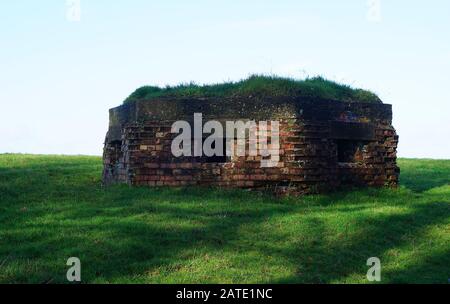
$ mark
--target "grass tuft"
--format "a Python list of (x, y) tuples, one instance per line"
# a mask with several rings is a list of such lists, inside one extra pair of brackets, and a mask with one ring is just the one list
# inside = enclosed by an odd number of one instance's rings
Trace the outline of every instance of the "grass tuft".
[(123, 103), (126, 103), (144, 99), (165, 98), (172, 97), (172, 98), (187, 97), (194, 98), (217, 97), (246, 97), (250, 96), (258, 98), (268, 96), (273, 97), (292, 96), (313, 99), (327, 99), (345, 102), (354, 102), (381, 103), (379, 97), (372, 92), (360, 89), (355, 89), (350, 86), (331, 81), (321, 77), (308, 78), (304, 80), (298, 80), (284, 77), (260, 75), (253, 75), (248, 78), (240, 81), (208, 85), (199, 85), (194, 83), (180, 84), (176, 86), (167, 86), (163, 88), (155, 86), (144, 86), (139, 88), (128, 97)]

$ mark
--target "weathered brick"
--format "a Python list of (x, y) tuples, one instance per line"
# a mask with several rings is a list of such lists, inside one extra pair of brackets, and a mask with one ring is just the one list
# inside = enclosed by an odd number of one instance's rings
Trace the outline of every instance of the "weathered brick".
[[(291, 113), (278, 117), (280, 124), (280, 142), (279, 151), (269, 140), (267, 148), (272, 152), (279, 152), (279, 161), (275, 167), (265, 168), (261, 167), (261, 160), (268, 158), (257, 155), (234, 156), (226, 159), (226, 163), (216, 163), (208, 161), (206, 157), (190, 157), (176, 158), (172, 156), (171, 141), (175, 135), (170, 132), (172, 123), (176, 120), (164, 117), (122, 122), (121, 131), (114, 140), (106, 138), (104, 150), (104, 166), (103, 179), (105, 183), (114, 182), (121, 182), (133, 185), (161, 186), (212, 185), (223, 187), (248, 187), (259, 189), (274, 187), (274, 191), (281, 193), (304, 194), (332, 190), (341, 185), (395, 186), (398, 182), (399, 169), (396, 164), (398, 136), (391, 124), (392, 115), (390, 105), (375, 105), (343, 104), (323, 101), (312, 104), (297, 104), (297, 108), (305, 108), (301, 115), (296, 116)], [(370, 123), (374, 128), (372, 140), (351, 139), (353, 145), (346, 153), (353, 159), (349, 162), (341, 161), (343, 149), (339, 138), (330, 137), (332, 121), (342, 122), (342, 113), (352, 112), (353, 118), (359, 123)], [(264, 142), (259, 138), (246, 140), (247, 145)], [(272, 134), (271, 130), (259, 129), (256, 134)], [(275, 103), (267, 103), (264, 107), (271, 108)], [(317, 118), (314, 113), (328, 113)], [(217, 114), (219, 120), (225, 108)], [(275, 120), (269, 115), (265, 120)], [(166, 115), (171, 116), (170, 110)]]

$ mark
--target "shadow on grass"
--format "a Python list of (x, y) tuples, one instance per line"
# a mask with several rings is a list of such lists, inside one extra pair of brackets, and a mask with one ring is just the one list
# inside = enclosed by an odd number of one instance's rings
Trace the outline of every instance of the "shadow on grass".
[(445, 185), (450, 185), (450, 161), (448, 160), (413, 159), (399, 159), (398, 163), (401, 169), (400, 180), (400, 184), (413, 191), (418, 192), (422, 192)]
[[(362, 218), (358, 225), (363, 230), (355, 237), (340, 241), (327, 242), (322, 239), (309, 244), (302, 243), (278, 254), (279, 258), (288, 259), (294, 264), (298, 265), (298, 275), (291, 276), (281, 279), (277, 283), (291, 283), (304, 282), (321, 283), (342, 282), (351, 275), (358, 273), (363, 279), (368, 268), (365, 263), (369, 257), (377, 257), (382, 258), (389, 250), (404, 247), (414, 241), (414, 236), (419, 235), (430, 226), (447, 223), (450, 215), (449, 203), (435, 203), (414, 206), (408, 214)], [(422, 261), (414, 261), (415, 263), (406, 269), (394, 270), (389, 271), (384, 277), (384, 282), (394, 282), (398, 283), (413, 282), (446, 283), (449, 274), (448, 265), (450, 265), (450, 246), (445, 252), (429, 257)], [(311, 223), (316, 226), (325, 227), (322, 221)], [(436, 273), (431, 274), (433, 268), (442, 276), (436, 280)], [(270, 249), (266, 254), (275, 254)], [(268, 248), (258, 248), (263, 251)], [(320, 258), (326, 256), (326, 259)]]
[[(404, 193), (385, 190), (371, 190), (281, 200), (265, 195), (237, 190), (223, 191), (203, 188), (167, 189), (130, 188), (126, 186), (102, 188), (99, 183), (99, 165), (58, 163), (34, 163), (19, 169), (10, 168), (0, 171), (0, 187), (2, 198), (0, 221), (0, 282), (65, 282), (66, 261), (71, 255), (81, 258), (84, 282), (165, 282), (169, 279), (179, 282), (222, 282), (213, 272), (225, 272), (229, 266), (236, 273), (240, 263), (256, 276), (248, 278), (230, 275), (226, 280), (235, 282), (326, 283), (344, 281), (356, 273), (364, 277), (367, 270), (366, 259), (372, 256), (384, 257), (389, 250), (405, 247), (430, 226), (445, 224), (450, 215), (448, 202), (441, 202), (441, 196), (428, 195), (427, 203), (409, 201), (413, 195), (398, 201)], [(450, 263), (450, 252), (446, 248), (406, 267), (386, 271), (386, 282), (446, 282), (447, 267)], [(276, 280), (256, 274), (265, 266), (261, 263), (254, 268), (247, 266), (255, 262), (249, 252), (255, 252), (264, 257), (270, 256), (292, 270), (292, 274)], [(334, 233), (327, 220), (342, 213), (356, 228), (341, 237), (329, 237)], [(406, 212), (398, 214), (370, 214), (375, 204), (383, 204), (391, 208), (408, 203)], [(207, 267), (194, 261), (207, 264), (211, 256), (217, 257), (226, 253), (239, 260), (230, 266), (226, 257), (222, 265)], [(428, 187), (442, 184), (442, 179), (436, 182), (416, 179), (409, 183), (426, 183)], [(369, 202), (378, 195), (380, 202)], [(176, 279), (177, 275), (184, 275), (186, 279)], [(346, 217), (354, 212), (360, 216)]]

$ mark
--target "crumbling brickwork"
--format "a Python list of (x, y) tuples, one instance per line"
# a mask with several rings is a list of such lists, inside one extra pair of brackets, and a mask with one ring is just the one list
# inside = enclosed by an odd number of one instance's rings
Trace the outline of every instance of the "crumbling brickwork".
[[(110, 126), (105, 140), (103, 181), (107, 184), (116, 183), (145, 186), (179, 186), (198, 185), (263, 189), (270, 189), (278, 193), (302, 194), (326, 192), (342, 186), (394, 186), (398, 184), (399, 169), (396, 164), (396, 152), (398, 137), (392, 125), (392, 110), (389, 104), (349, 103), (324, 100), (309, 101), (292, 98), (277, 98), (257, 99), (233, 98), (227, 99), (164, 99), (132, 102), (110, 110)], [(229, 120), (279, 121), (279, 161), (275, 167), (261, 167), (261, 156), (250, 155), (216, 158), (186, 156), (174, 157), (171, 150), (172, 140), (177, 134), (171, 132), (172, 123), (179, 120), (191, 121), (194, 113), (202, 113), (204, 120), (213, 119), (223, 122)], [(257, 127), (256, 132), (268, 132)], [(248, 137), (245, 144), (251, 144)]]

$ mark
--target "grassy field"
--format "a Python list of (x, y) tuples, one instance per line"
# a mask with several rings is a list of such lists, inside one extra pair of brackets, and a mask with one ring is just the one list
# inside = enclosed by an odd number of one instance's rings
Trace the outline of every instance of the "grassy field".
[(366, 283), (366, 260), (373, 256), (380, 257), (382, 265), (382, 283), (447, 283), (450, 273), (450, 161), (407, 159), (400, 160), (402, 186), (398, 189), (369, 189), (325, 195), (278, 199), (267, 195), (252, 192), (205, 189), (130, 188), (125, 186), (102, 188), (100, 180), (102, 166), (100, 157), (0, 155), (0, 283), (28, 282), (37, 283), (64, 283), (67, 269), (66, 262), (69, 257), (80, 257), (82, 265), (82, 281), (92, 283), (337, 283)]

